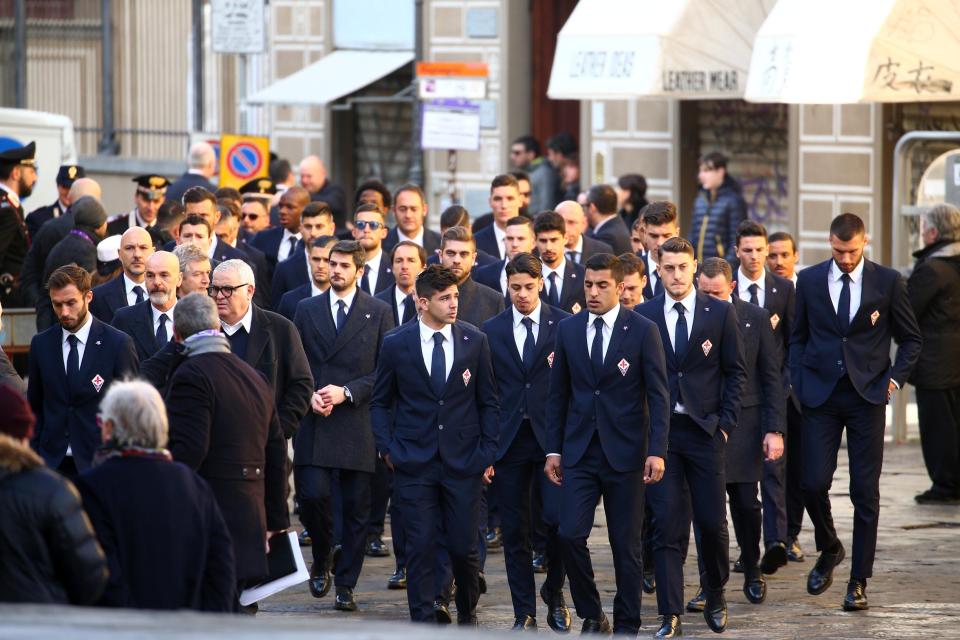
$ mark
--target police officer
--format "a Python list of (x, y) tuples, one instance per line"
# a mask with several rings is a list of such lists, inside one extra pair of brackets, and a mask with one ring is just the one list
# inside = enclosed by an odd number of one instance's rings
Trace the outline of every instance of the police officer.
[(58, 195), (58, 200), (52, 204), (33, 210), (26, 218), (26, 223), (31, 239), (35, 236), (43, 224), (52, 219), (58, 218), (65, 213), (70, 204), (69, 190), (76, 179), (86, 177), (84, 167), (73, 164), (60, 166), (56, 179)]
[(17, 281), (29, 244), (29, 232), (24, 220), (24, 213), (21, 200), (29, 196), (37, 179), (35, 159), (35, 141), (23, 147), (10, 149), (0, 154), (0, 298), (5, 305), (16, 306), (19, 302), (19, 293), (16, 289)]
[(132, 179), (137, 185), (134, 197), (135, 206), (131, 211), (111, 217), (108, 221), (107, 236), (121, 234), (130, 228), (136, 226), (145, 228), (150, 234), (156, 250), (160, 250), (165, 244), (173, 239), (171, 234), (157, 224), (159, 210), (164, 201), (170, 181), (166, 178), (155, 174), (144, 174)]

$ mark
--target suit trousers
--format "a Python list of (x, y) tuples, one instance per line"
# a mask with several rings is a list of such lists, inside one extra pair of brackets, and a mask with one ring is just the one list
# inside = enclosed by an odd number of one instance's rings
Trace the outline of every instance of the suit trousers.
[(547, 591), (554, 593), (562, 589), (564, 580), (564, 568), (557, 541), (560, 489), (548, 480), (543, 472), (544, 453), (535, 438), (528, 421), (524, 421), (509, 449), (497, 464), (493, 486), (498, 497), (501, 514), (504, 556), (507, 577), (516, 619), (525, 616), (537, 617), (535, 578), (532, 565), (532, 537), (533, 519), (532, 498), (535, 486), (540, 485), (540, 496), (544, 497), (540, 511), (547, 529), (546, 548), (548, 571), (544, 586)]
[(580, 618), (599, 619), (603, 614), (602, 603), (597, 589), (587, 540), (591, 532), (599, 498), (603, 497), (609, 540), (613, 557), (617, 592), (613, 604), (614, 632), (636, 634), (641, 623), (641, 594), (642, 568), (640, 535), (642, 530), (644, 495), (643, 470), (620, 472), (611, 467), (602, 449), (599, 434), (595, 433), (582, 458), (573, 466), (563, 468), (559, 525), (559, 542), (577, 614)]
[(847, 375), (840, 379), (824, 404), (817, 408), (803, 406), (803, 488), (806, 508), (814, 525), (817, 551), (836, 552), (841, 545), (833, 521), (829, 494), (837, 464), (837, 458), (844, 429), (846, 429), (850, 479), (850, 498), (854, 508), (853, 544), (851, 577), (863, 579), (871, 578), (875, 554), (879, 512), (879, 482), (882, 464), (885, 426), (885, 406), (867, 403), (855, 389)]
[(763, 472), (760, 486), (762, 505), (763, 538), (766, 545), (778, 542), (785, 542), (787, 537), (787, 513), (786, 504), (787, 482), (787, 460), (785, 455), (774, 461), (763, 460)]
[(950, 496), (960, 497), (960, 388), (948, 389), (938, 389), (916, 388), (916, 394), (923, 458), (935, 492)]
[(403, 528), (406, 535), (407, 575), (407, 594), (411, 620), (418, 622), (434, 622), (433, 602), (437, 594), (437, 532), (443, 530), (444, 547), (449, 554), (453, 575), (457, 584), (456, 601), (458, 613), (461, 617), (473, 615), (479, 596), (477, 535), (480, 518), (479, 506), (482, 480), (480, 474), (465, 477), (448, 472), (437, 458), (427, 469), (416, 474), (406, 473), (398, 468), (394, 474), (395, 495), (403, 520)]
[(398, 500), (396, 494), (396, 485), (393, 478), (393, 472), (390, 472), (391, 495), (389, 507), (390, 519), (390, 528), (396, 569), (406, 568), (406, 537), (403, 526), (402, 514), (398, 506)]
[(802, 484), (802, 416), (792, 401), (788, 399), (787, 408), (787, 422), (788, 428), (784, 456), (786, 460), (786, 497), (787, 535), (788, 539), (795, 539), (799, 536), (802, 526), (804, 511), (804, 506)]
[(310, 465), (295, 466), (294, 475), (301, 506), (301, 520), (313, 539), (312, 550), (314, 564), (321, 566), (329, 562), (332, 547), (335, 541), (334, 532), (334, 512), (336, 505), (333, 495), (337, 481), (334, 474), (338, 475), (342, 506), (342, 530), (339, 540), (342, 549), (338, 564), (334, 569), (336, 574), (335, 585), (352, 588), (356, 586), (363, 564), (367, 525), (369, 521), (371, 473), (344, 469), (336, 470), (329, 468)]
[(372, 480), (370, 520), (368, 528), (368, 538), (375, 538), (382, 537), (384, 533), (385, 521), (392, 488), (392, 474), (383, 461), (378, 457), (376, 463), (375, 472)]
[[(747, 572), (759, 566), (760, 556), (761, 524), (762, 520), (761, 509), (761, 502), (758, 498), (758, 487), (756, 482), (728, 483), (726, 489), (729, 500), (731, 518), (737, 542), (740, 549), (740, 561)], [(694, 536), (698, 551), (698, 565), (702, 580), (704, 575), (703, 555), (701, 551), (701, 535), (697, 526), (694, 522)], [(728, 540), (730, 540), (726, 528), (725, 533)]]
[[(437, 565), (436, 578), (436, 597), (444, 602), (449, 603), (454, 583), (454, 574), (445, 542), (445, 533), (442, 527), (437, 531), (436, 558)], [(488, 516), (487, 507), (488, 485), (481, 485), (481, 490), (479, 506), (479, 523), (476, 540), (477, 554), (480, 574), (484, 572), (486, 557), (487, 557), (486, 538), (487, 529), (486, 524)]]
[(683, 559), (689, 539), (689, 518), (677, 518), (677, 507), (686, 503), (688, 494), (694, 521), (701, 532), (701, 554), (703, 561), (701, 585), (705, 592), (719, 594), (729, 578), (729, 542), (727, 530), (724, 467), (725, 440), (719, 429), (711, 437), (687, 415), (671, 414), (668, 457), (663, 479), (650, 487), (648, 492), (654, 520), (654, 558), (656, 571), (658, 611), (661, 615), (681, 615), (683, 610)]

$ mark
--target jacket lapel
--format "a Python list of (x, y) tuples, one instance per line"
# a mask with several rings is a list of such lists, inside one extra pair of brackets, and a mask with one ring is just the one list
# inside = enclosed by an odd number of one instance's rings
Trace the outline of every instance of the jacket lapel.
[(328, 349), (333, 346), (336, 335), (336, 330), (330, 308), (330, 302), (331, 290), (329, 289), (318, 296), (316, 304), (311, 303), (307, 305), (313, 322), (318, 331), (321, 339)]
[(861, 297), (860, 304), (856, 313), (850, 323), (851, 330), (855, 324), (865, 323), (876, 308), (876, 299), (872, 294), (878, 289), (875, 285), (875, 278), (876, 274), (874, 264), (863, 257), (864, 265), (860, 283)]
[(561, 308), (569, 311), (572, 307), (572, 302), (576, 296), (578, 289), (582, 289), (583, 285), (576, 271), (574, 263), (570, 260), (566, 260), (561, 301)]
[(87, 384), (93, 385), (92, 379), (98, 375), (103, 376), (103, 372), (96, 370), (96, 363), (103, 348), (102, 339), (104, 331), (102, 323), (94, 317), (88, 337), (87, 343), (84, 348), (84, 354), (78, 370), (78, 378), (76, 382), (78, 386), (77, 390), (82, 389)]
[(830, 293), (830, 280), (833, 260), (832, 258), (823, 264), (825, 267), (824, 272), (819, 279), (822, 287), (821, 292), (825, 305), (825, 311), (832, 314), (834, 321), (834, 325), (837, 333), (842, 335), (842, 331), (839, 319), (839, 315), (834, 307)]
[(254, 304), (248, 344), (244, 360), (249, 364), (254, 365), (258, 362), (267, 342), (269, 334), (270, 321), (264, 312)]
[(694, 319), (692, 328), (688, 342), (686, 353), (682, 364), (687, 362), (698, 349), (702, 352), (702, 347), (700, 339), (703, 333), (705, 325), (708, 323), (708, 314), (712, 313), (714, 305), (705, 295), (698, 292), (696, 295)]
[[(153, 328), (153, 308), (149, 299), (142, 303), (143, 309), (141, 313), (145, 314), (144, 322), (140, 324), (135, 325), (137, 342), (140, 342), (145, 352), (150, 353), (155, 353), (159, 348)], [(167, 327), (168, 335), (172, 335), (171, 323), (167, 322)]]
[(572, 366), (584, 370), (594, 384), (597, 382), (592, 366), (590, 366), (590, 354), (588, 348), (587, 330), (590, 320), (590, 314), (583, 311), (583, 315), (578, 324), (578, 337), (574, 341), (574, 348), (569, 357)]
[[(510, 306), (506, 313), (497, 320), (496, 330), (500, 332), (498, 339), (509, 345), (508, 350), (511, 354), (513, 360), (519, 371), (524, 372), (525, 368), (522, 359), (522, 354), (518, 352), (517, 346), (513, 336), (514, 324), (514, 309)], [(543, 332), (542, 323), (538, 330), (538, 338)], [(541, 323), (543, 320), (543, 315), (541, 311)], [(541, 309), (545, 307), (541, 303)]]
[[(464, 354), (469, 348), (469, 338), (463, 332), (461, 328), (454, 324), (451, 328), (451, 332), (453, 343), (453, 362), (441, 397), (445, 398), (451, 389), (451, 385), (459, 383), (463, 385), (463, 375), (467, 369), (463, 364)], [(470, 372), (472, 377), (477, 372)]]
[[(362, 330), (366, 327), (370, 316), (367, 312), (369, 309), (367, 302), (369, 296), (357, 288), (352, 305), (347, 314), (346, 320), (340, 332), (336, 337), (331, 350), (327, 356), (331, 356), (342, 348), (348, 343)], [(330, 313), (330, 308), (327, 304), (328, 313)]]
[(114, 312), (118, 309), (128, 306), (128, 302), (125, 290), (125, 281), (122, 275), (113, 281), (115, 284), (108, 293), (107, 302), (108, 306)]
[(418, 370), (427, 389), (436, 396), (430, 377), (423, 359), (422, 351), (420, 341), (420, 330), (419, 323), (415, 323), (411, 322), (412, 327), (408, 329), (406, 338), (408, 353), (408, 361), (414, 362), (414, 368)]
[(609, 364), (619, 361), (618, 354), (619, 354), (625, 337), (629, 329), (627, 314), (627, 309), (621, 305), (621, 307), (611, 333), (611, 338), (604, 359), (604, 367), (602, 371), (605, 375), (609, 370)]

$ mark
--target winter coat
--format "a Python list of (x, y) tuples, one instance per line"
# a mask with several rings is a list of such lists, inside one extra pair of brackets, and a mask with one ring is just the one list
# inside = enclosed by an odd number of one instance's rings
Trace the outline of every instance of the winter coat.
[(918, 362), (910, 378), (910, 382), (918, 387), (930, 389), (955, 389), (960, 387), (960, 334), (955, 323), (960, 315), (960, 242), (942, 241), (914, 253), (917, 263), (907, 282), (908, 293), (923, 339), (923, 344)]
[(727, 258), (735, 255), (734, 249), (738, 227), (741, 222), (747, 219), (747, 210), (740, 185), (727, 174), (713, 199), (709, 191), (701, 189), (694, 203), (691, 229), (689, 237), (696, 250), (698, 260), (713, 257)]

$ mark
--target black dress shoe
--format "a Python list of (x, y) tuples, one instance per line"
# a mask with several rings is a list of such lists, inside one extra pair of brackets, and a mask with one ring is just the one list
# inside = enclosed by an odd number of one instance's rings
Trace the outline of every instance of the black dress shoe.
[(337, 566), (342, 553), (342, 545), (336, 544), (333, 548), (332, 552), (332, 556), (330, 564), (330, 572), (335, 575)]
[(851, 578), (848, 583), (846, 595), (843, 602), (843, 611), (860, 611), (869, 609), (868, 601), (865, 593), (866, 585), (866, 580)]
[(731, 570), (735, 573), (744, 573), (744, 568), (742, 562), (742, 558), (737, 558)]
[(365, 551), (366, 555), (372, 557), (386, 557), (390, 555), (390, 552), (387, 546), (379, 536), (370, 539), (367, 543)]
[(312, 539), (309, 532), (306, 529), (298, 534), (298, 542), (301, 547), (307, 547), (312, 546)]
[(807, 585), (807, 592), (812, 595), (817, 595), (821, 594), (831, 586), (833, 579), (832, 573), (835, 567), (840, 564), (845, 557), (845, 549), (841, 544), (838, 552), (833, 553), (823, 552), (818, 559), (813, 569), (808, 576)]
[(787, 564), (787, 554), (786, 545), (781, 542), (773, 542), (768, 545), (760, 563), (760, 569), (764, 574), (771, 575), (775, 573), (780, 568)]
[(391, 575), (387, 582), (388, 589), (397, 590), (406, 589), (407, 585), (406, 567), (400, 567)]
[(953, 494), (937, 490), (931, 488), (915, 496), (915, 501), (919, 504), (932, 504), (947, 505), (960, 504), (960, 496)]
[(612, 629), (608, 620), (605, 615), (602, 614), (600, 619), (592, 619), (588, 618), (584, 619), (581, 631), (581, 635), (586, 634), (592, 634), (609, 635), (612, 633)]
[(679, 615), (662, 615), (660, 626), (653, 636), (654, 639), (665, 638), (675, 638), (684, 636)]
[(485, 536), (485, 542), (488, 550), (494, 550), (502, 548), (502, 533), (500, 527), (495, 527), (490, 529)]
[(544, 574), (547, 573), (548, 566), (547, 565), (547, 560), (545, 554), (539, 553), (533, 553), (532, 564), (534, 573)]
[(655, 573), (648, 573), (644, 572), (642, 576), (642, 588), (644, 593), (649, 594), (653, 594), (656, 590), (656, 578)]
[(524, 615), (526, 616), (516, 618), (512, 630), (515, 631), (531, 631), (535, 633), (537, 632), (537, 623), (535, 618), (529, 615)]
[(745, 579), (743, 589), (744, 594), (749, 602), (753, 604), (760, 604), (764, 602), (767, 594), (767, 586), (760, 570), (756, 568), (745, 572)]
[(686, 612), (697, 613), (704, 611), (705, 603), (705, 597), (702, 588), (698, 588), (696, 595), (686, 603)]
[(353, 595), (352, 589), (348, 587), (337, 587), (336, 590), (335, 602), (334, 609), (342, 611), (353, 612), (357, 610), (357, 605)]
[(441, 600), (437, 599), (434, 603), (433, 607), (436, 620), (439, 624), (452, 624), (452, 618), (447, 603)]
[(478, 584), (479, 594), (487, 594), (487, 584), (484, 573), (481, 571), (478, 575)]
[(791, 562), (803, 562), (805, 558), (804, 553), (796, 538), (790, 538), (787, 543), (787, 559)]
[(315, 563), (311, 569), (310, 576), (308, 583), (309, 590), (312, 596), (316, 598), (323, 598), (329, 591), (332, 584), (331, 574), (328, 567), (318, 567)]
[(704, 618), (709, 628), (716, 633), (721, 633), (726, 629), (728, 618), (728, 614), (727, 605), (722, 591), (715, 594), (708, 594), (706, 597), (705, 607), (703, 613)]
[(544, 586), (540, 591), (541, 598), (548, 608), (547, 624), (554, 631), (560, 633), (568, 633), (571, 628), (572, 621), (570, 612), (565, 604), (564, 597), (562, 590), (554, 592), (548, 591)]

